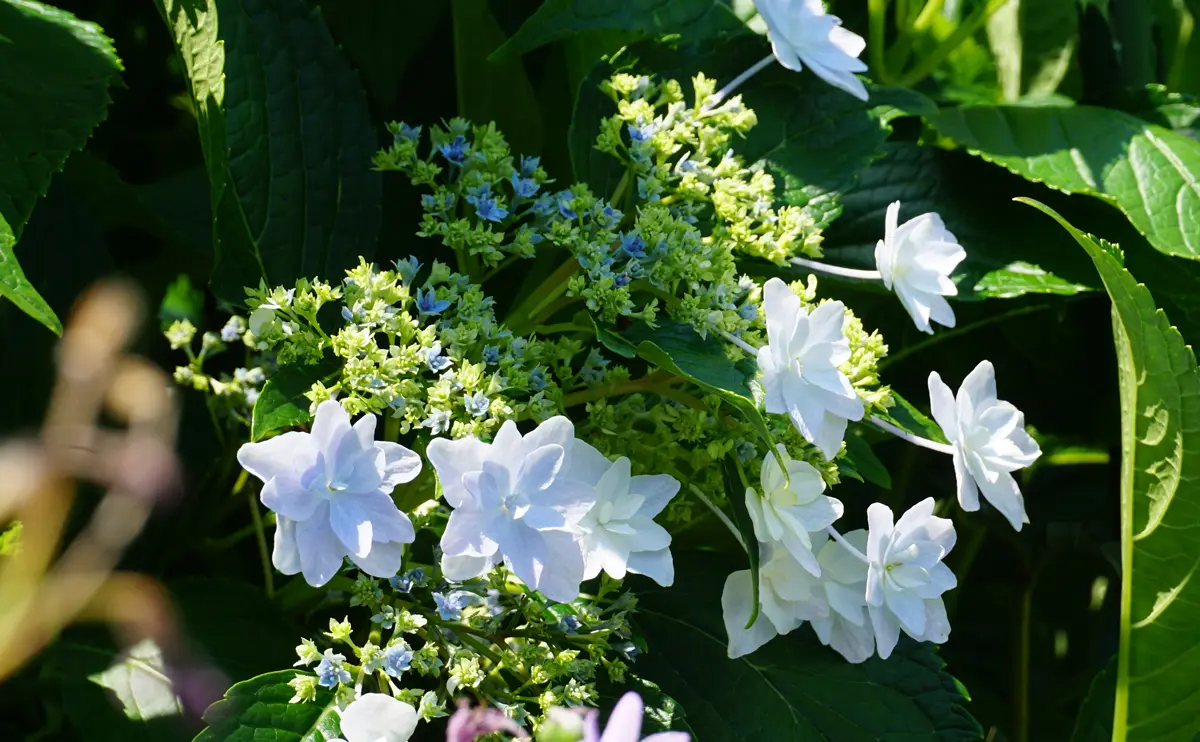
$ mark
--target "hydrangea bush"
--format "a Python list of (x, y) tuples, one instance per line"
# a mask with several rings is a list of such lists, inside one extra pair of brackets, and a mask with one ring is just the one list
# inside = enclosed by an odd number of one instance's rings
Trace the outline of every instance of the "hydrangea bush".
[[(171, 652), (124, 654), (93, 682), (112, 691), (135, 722), (203, 710), (191, 733), (201, 742), (267, 738), (356, 742), (533, 738), (543, 742), (817, 739), (1060, 739), (1061, 723), (1031, 718), (1033, 651), (1081, 665), (1074, 739), (1184, 739), (1200, 731), (1192, 699), (1178, 696), (1195, 641), (1161, 636), (1189, 624), (1189, 578), (1200, 553), (1186, 538), (1199, 373), (1182, 336), (1125, 268), (1145, 268), (1163, 305), (1188, 322), (1200, 148), (1188, 134), (1200, 107), (1159, 85), (1107, 108), (1073, 104), (1080, 17), (1121, 24), (1119, 8), (1033, 10), (1024, 3), (676, 2), (660, 6), (555, 0), (515, 10), (476, 0), (440, 9), (387, 9), (433, 39), (442, 20), (452, 26), (456, 109), (400, 101), (376, 41), (368, 12), (299, 0), (160, 2), (200, 132), (212, 233), (207, 307), (186, 273), (166, 290), (159, 317), (185, 422), (213, 442), (183, 528), (207, 529), (201, 550), (249, 574), (240, 598), (215, 586), (181, 610), (181, 622), (217, 609), (219, 682)], [(1054, 492), (1088, 490), (1061, 467), (1109, 461), (1090, 417), (1068, 424), (1035, 385), (1062, 387), (1063, 404), (1121, 410), (1121, 535), (1116, 539), (1120, 607), (1114, 644), (1086, 662), (1069, 653), (1078, 636), (1030, 607), (1071, 548), (1099, 557), (1094, 528)], [(1088, 361), (1061, 361), (1109, 319), (1109, 295), (1121, 393), (1103, 396)], [(970, 704), (988, 635), (1017, 635), (1012, 685)], [(561, 127), (528, 76), (547, 45), (563, 46), (571, 63), (543, 83), (570, 88)], [(1062, 207), (1088, 194), (1097, 224), (1134, 238), (1127, 251), (1082, 233), (1032, 194)], [(58, 318), (19, 269), (3, 291), (51, 329)], [(28, 0), (0, 0), (0, 15), (25, 24), (79, 22)], [(238, 635), (241, 608), (270, 611), (257, 642), (296, 647), (251, 663), (255, 634)], [(1018, 613), (967, 583), (1014, 570)], [(1090, 584), (1092, 613), (1103, 608), (1110, 578), (1093, 564), (1063, 592)], [(1089, 310), (1054, 331), (1015, 318)], [(68, 677), (72, 644), (68, 637), (47, 668)], [(16, 521), (0, 533), (3, 559), (25, 535)], [(1031, 380), (1018, 358), (1058, 354)], [(1170, 73), (1177, 83), (1188, 58), (1182, 33)], [(996, 326), (1020, 327), (1002, 341), (977, 339)], [(167, 711), (146, 712), (145, 683)], [(1068, 21), (1073, 34), (1032, 33)], [(1069, 64), (1048, 63), (1050, 38)]]

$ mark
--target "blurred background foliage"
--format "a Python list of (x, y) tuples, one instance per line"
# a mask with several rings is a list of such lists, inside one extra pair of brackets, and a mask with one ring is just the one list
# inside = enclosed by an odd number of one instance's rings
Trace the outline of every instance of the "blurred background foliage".
[[(1092, 680), (1116, 652), (1119, 548), (1119, 409), (1108, 297), (1102, 291), (957, 303), (958, 330), (921, 335), (891, 296), (845, 285), (837, 295), (890, 342), (883, 379), (910, 400), (923, 399), (930, 369), (957, 381), (984, 357), (995, 363), (1001, 396), (1018, 406), (1041, 435), (1045, 455), (1022, 483), (1032, 525), (1016, 535), (992, 512), (965, 520), (951, 562), (961, 586), (947, 596), (954, 632), (940, 654), (971, 694), (970, 710), (995, 739), (1067, 741)], [(60, 0), (56, 5), (103, 27), (124, 63), (107, 115), (81, 152), (70, 157), (25, 227), (15, 251), (31, 283), (60, 318), (90, 282), (113, 273), (133, 279), (153, 302), (166, 295), (162, 316), (200, 314), (207, 328), (220, 327), (219, 299), (205, 289), (215, 265), (209, 181), (187, 78), (163, 18), (151, 0)], [(1115, 109), (1194, 137), (1200, 112), (1200, 42), (1191, 40), (1191, 19), (1200, 17), (1198, 0), (1013, 0), (986, 21), (984, 0), (946, 0), (915, 34), (896, 36), (869, 61), (877, 83), (912, 86), (938, 104), (1019, 102), (1031, 106), (1066, 101)], [(387, 140), (386, 121), (426, 124), (459, 115), (498, 123), (517, 152), (536, 153), (560, 184), (572, 180), (572, 116), (592, 93), (586, 82), (600, 57), (654, 33), (646, 28), (599, 28), (531, 39), (517, 32), (541, 5), (537, 0), (310, 0), (365, 91), (365, 113), (377, 141), (358, 143), (367, 154)], [(869, 262), (886, 203), (897, 198), (940, 211), (971, 253), (1002, 260), (1022, 259), (1087, 287), (1098, 285), (1088, 259), (1057, 225), (1010, 199), (1027, 195), (1051, 205), (1081, 229), (1121, 244), (1129, 271), (1145, 284), (1191, 344), (1200, 339), (1199, 265), (1157, 252), (1118, 210), (1098, 199), (1060, 193), (960, 151), (917, 147), (938, 141), (938, 131), (898, 110), (885, 150), (839, 199), (843, 212), (826, 231), (828, 254), (841, 263)], [(298, 630), (290, 622), (326, 609), (310, 595), (282, 593), (275, 602), (261, 597), (259, 565), (252, 540), (230, 540), (246, 523), (245, 501), (229, 496), (236, 443), (215, 433), (202, 395), (183, 392), (179, 450), (185, 469), (186, 496), (158, 510), (121, 565), (163, 579), (177, 602), (193, 644), (232, 680), (289, 665)], [(7, 739), (167, 740), (183, 732), (172, 727), (127, 725), (88, 676), (110, 663), (113, 646), (101, 631), (71, 630), (0, 692), (0, 735)], [(53, 377), (56, 336), (8, 302), (0, 302), (0, 354), (6, 394), (0, 409), (0, 431), (32, 432), (43, 417)], [(953, 483), (937, 453), (872, 438), (892, 485), (889, 490), (847, 479), (837, 494), (847, 502), (881, 500), (896, 509), (926, 496), (953, 498)], [(433, 244), (414, 235), (421, 207), (404, 179), (371, 176), (380, 194), (378, 223), (361, 216), (378, 261), (432, 254)], [(178, 363), (150, 317), (136, 349), (168, 369)], [(868, 0), (836, 0), (831, 7), (856, 33), (870, 37)], [(916, 75), (946, 37), (973, 23), (967, 39), (923, 75)], [(912, 0), (892, 0), (890, 18), (915, 18), (923, 5)], [(529, 51), (492, 60), (489, 55), (515, 36)], [(83, 523), (94, 500), (83, 494), (72, 521)], [(630, 14), (672, 3), (630, 1)], [(748, 18), (753, 6), (739, 0), (728, 9)], [(232, 647), (226, 636), (256, 637)], [(701, 547), (707, 531), (692, 529)]]

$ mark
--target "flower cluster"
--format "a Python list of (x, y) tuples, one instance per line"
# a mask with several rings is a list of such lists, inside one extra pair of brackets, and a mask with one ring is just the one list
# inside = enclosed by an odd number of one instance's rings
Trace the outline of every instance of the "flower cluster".
[[(273, 354), (256, 353), (254, 337), (248, 333), (246, 319), (234, 314), (219, 333), (207, 332), (201, 334), (200, 348), (198, 352), (193, 348), (197, 329), (190, 320), (184, 319), (173, 321), (163, 333), (173, 350), (184, 350), (189, 364), (175, 368), (174, 379), (178, 384), (211, 394), (218, 403), (221, 412), (245, 424), (249, 424), (249, 416), (269, 373), (274, 371), (276, 364)], [(232, 372), (205, 372), (205, 363), (232, 347), (240, 345), (244, 346), (247, 359), (245, 366), (235, 368)]]

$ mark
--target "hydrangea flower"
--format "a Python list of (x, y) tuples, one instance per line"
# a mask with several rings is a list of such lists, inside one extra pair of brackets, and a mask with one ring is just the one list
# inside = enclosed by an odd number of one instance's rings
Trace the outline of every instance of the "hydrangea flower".
[(979, 510), (979, 491), (1019, 531), (1028, 520), (1021, 492), (1012, 472), (1031, 465), (1041, 454), (1039, 446), (1024, 429), (1024, 414), (1011, 403), (997, 399), (994, 367), (985, 359), (966, 377), (955, 396), (935, 371), (928, 378), (932, 415), (953, 447), (953, 458), (959, 503), (966, 512)]
[(446, 735), (446, 742), (471, 742), (482, 737), (500, 732), (519, 738), (528, 736), (527, 732), (513, 720), (508, 718), (497, 707), (479, 707), (471, 708), (465, 700), (460, 700), (458, 708), (448, 721)]
[(455, 165), (461, 165), (465, 160), (468, 147), (465, 137), (461, 135), (456, 135), (452, 141), (438, 145), (437, 149), (448, 162)]
[(345, 655), (334, 653), (332, 649), (326, 649), (315, 671), (318, 678), (319, 685), (326, 688), (334, 688), (341, 684), (347, 684), (351, 682), (351, 674), (344, 668)]
[(626, 572), (646, 575), (664, 587), (673, 584), (674, 569), (669, 547), (672, 537), (664, 528), (653, 520), (679, 491), (680, 483), (669, 475), (647, 475), (631, 476), (631, 462), (623, 456), (614, 463), (586, 442), (575, 441), (570, 477), (594, 487), (595, 503), (578, 525), (584, 533), (582, 543), (585, 561), (584, 579), (592, 579), (602, 571), (616, 579), (624, 579)]
[[(827, 540), (816, 554), (821, 567), (821, 583), (829, 609), (825, 616), (810, 619), (810, 623), (819, 640), (839, 653), (849, 662), (860, 663), (872, 656), (875, 650), (875, 633), (868, 614), (865, 593), (868, 568), (864, 561), (835, 540)], [(859, 529), (846, 533), (842, 538), (860, 552), (865, 550), (868, 537), (867, 530)]]
[(404, 703), (387, 694), (379, 693), (365, 693), (347, 706), (340, 714), (340, 727), (343, 738), (332, 742), (407, 742), (415, 731), (418, 719), (416, 710), (410, 704)]
[(500, 222), (508, 216), (508, 210), (499, 206), (497, 201), (492, 194), (490, 184), (485, 184), (469, 191), (466, 201), (475, 207), (477, 217), (485, 221)]
[(438, 300), (435, 292), (432, 288), (427, 291), (419, 288), (415, 298), (417, 311), (423, 316), (439, 315), (451, 306), (450, 300)]
[[(724, 620), (729, 640), (728, 657), (737, 658), (755, 651), (776, 636), (786, 634), (797, 628), (805, 621), (827, 616), (828, 610), (820, 580), (804, 569), (780, 544), (760, 543), (759, 596), (761, 611), (754, 624), (748, 630), (746, 626), (754, 608), (752, 573), (748, 569), (733, 573), (726, 579), (721, 600)], [(813, 534), (819, 543), (828, 538), (823, 534)]]
[(894, 525), (892, 510), (881, 503), (872, 503), (867, 511), (869, 529), (866, 544), (868, 566), (865, 595), (880, 657), (888, 658), (898, 641), (901, 629), (918, 641), (945, 642), (949, 635), (950, 628), (941, 595), (956, 586), (956, 576), (941, 561), (955, 544), (956, 536), (951, 520), (933, 516), (934, 499), (926, 498), (912, 507)]
[(787, 476), (774, 455), (764, 456), (760, 474), (762, 495), (748, 487), (745, 494), (747, 507), (757, 539), (761, 542), (779, 542), (804, 569), (815, 576), (820, 576), (821, 570), (813, 551), (809, 532), (822, 532), (844, 513), (841, 501), (822, 494), (826, 485), (820, 473), (809, 463), (790, 458), (783, 444), (778, 444), (777, 448), (786, 465)]
[(339, 402), (327, 400), (317, 407), (311, 433), (289, 432), (263, 442), (244, 444), (238, 451), (238, 461), (248, 472), (265, 482), (259, 499), (278, 516), (272, 563), (283, 574), (302, 573), (309, 584), (322, 587), (335, 575), (347, 555), (363, 572), (386, 579), (398, 573), (404, 544), (413, 542), (416, 533), (407, 515), (400, 511), (389, 496), (396, 486), (414, 480), (422, 468), (420, 456), (397, 443), (374, 441), (377, 417), (366, 414), (352, 426), (348, 415)]
[(468, 591), (456, 590), (447, 594), (433, 593), (436, 609), (440, 617), (446, 621), (456, 621), (461, 619), (462, 611), (479, 600), (479, 596)]
[(822, 0), (753, 0), (766, 25), (773, 51), (780, 64), (791, 70), (800, 71), (805, 64), (820, 78), (862, 100), (869, 99), (865, 87), (854, 73), (867, 71), (867, 65), (857, 58), (867, 46), (863, 38), (841, 26), (839, 17), (827, 14)]
[(501, 561), (524, 583), (558, 602), (568, 602), (577, 597), (584, 570), (583, 554), (578, 542), (578, 523), (595, 503), (594, 490), (567, 477), (575, 442), (573, 423), (560, 415), (541, 423), (536, 429), (523, 437), (512, 420), (506, 421), (490, 445), (472, 437), (453, 440), (438, 437), (430, 442), (426, 454), (436, 469), (446, 502), (454, 509), (441, 540), (443, 572), (448, 580), (459, 582), (484, 575)]
[(398, 679), (410, 668), (413, 655), (411, 648), (404, 641), (389, 646), (384, 650), (383, 669), (387, 675)]
[(888, 290), (894, 290), (920, 331), (932, 334), (931, 320), (949, 328), (955, 327), (955, 317), (952, 309), (944, 297), (957, 295), (957, 288), (950, 277), (956, 266), (966, 257), (966, 253), (937, 213), (925, 213), (898, 225), (900, 205), (898, 201), (890, 204), (886, 211), (885, 237), (876, 244), (875, 257), (880, 276)]
[(797, 430), (820, 450), (826, 459), (832, 459), (840, 448), (848, 420), (862, 420), (864, 407), (845, 374), (838, 368), (850, 358), (849, 342), (844, 332), (845, 306), (839, 301), (824, 302), (809, 313), (802, 307), (800, 300), (782, 280), (772, 277), (763, 287), (763, 302), (769, 343), (758, 350), (757, 361), (761, 371), (767, 412), (787, 414)]

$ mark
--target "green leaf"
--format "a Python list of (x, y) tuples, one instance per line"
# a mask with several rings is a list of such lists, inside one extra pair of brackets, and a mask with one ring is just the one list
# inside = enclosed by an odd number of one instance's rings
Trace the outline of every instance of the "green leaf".
[(909, 433), (943, 444), (948, 443), (939, 425), (893, 390), (891, 394), (894, 404), (886, 413), (876, 413), (877, 416)]
[(271, 285), (290, 284), (300, 277), (332, 277), (374, 253), (380, 221), (381, 183), (369, 166), (376, 144), (360, 83), (334, 45), (318, 13), (300, 0), (156, 0), (173, 36), (191, 86), (209, 180), (214, 217), (215, 264), (211, 288), (221, 298), (235, 304), (244, 300), (243, 288), (264, 279)]
[(1062, 107), (980, 106), (944, 110), (929, 121), (944, 135), (978, 155), (1024, 177), (1062, 191), (1095, 196), (1116, 205), (1158, 250), (1168, 254), (1200, 260), (1200, 233), (1194, 226), (1200, 219), (1200, 143), (1118, 111), (1084, 106)]
[(691, 42), (741, 30), (744, 26), (733, 13), (727, 1), (719, 0), (546, 0), (522, 26), (513, 37), (491, 56), (497, 60), (520, 56), (544, 45), (588, 31), (615, 30), (634, 32), (644, 37), (653, 37), (677, 34)]
[(1005, 100), (1014, 101), (1026, 94), (1046, 94), (1055, 92), (1069, 70), (1079, 36), (1079, 18), (1076, 0), (1010, 0), (989, 17), (987, 28), (989, 41), (995, 58), (1000, 87)]
[(1200, 564), (1200, 491), (1193, 485), (1200, 463), (1200, 375), (1193, 352), (1162, 311), (1156, 308), (1152, 295), (1123, 268), (1113, 249), (1078, 231), (1054, 211), (1034, 201), (1026, 201), (1060, 222), (1090, 256), (1113, 302), (1112, 315), (1121, 394), (1122, 442), (1122, 591), (1113, 742), (1190, 741), (1200, 730), (1200, 700), (1194, 680), (1200, 676), (1200, 636), (1193, 630), (1200, 620), (1200, 582), (1191, 580)]
[(840, 198), (844, 214), (826, 230), (824, 244), (828, 259), (835, 264), (874, 269), (874, 247), (883, 231), (887, 205), (900, 200), (902, 221), (925, 212), (938, 212), (968, 254), (952, 276), (959, 287), (958, 301), (1014, 297), (1038, 293), (1067, 295), (1090, 289), (1098, 283), (1091, 265), (1066, 236), (1010, 200), (1016, 196), (1029, 194), (1029, 183), (963, 154), (905, 142), (886, 144), (886, 155), (862, 172), (855, 187)]
[(23, 525), (21, 521), (14, 521), (3, 528), (0, 532), (0, 557), (12, 556), (18, 553), (21, 547), (21, 542), (23, 530)]
[(976, 742), (984, 737), (982, 730), (965, 708), (966, 695), (955, 679), (941, 669), (943, 665), (933, 646), (903, 639), (887, 662), (874, 657), (862, 664), (850, 664), (833, 651), (820, 645), (806, 626), (770, 642), (756, 653), (734, 660), (728, 659), (720, 601), (723, 578), (739, 566), (717, 555), (692, 552), (676, 555), (676, 582), (669, 590), (649, 585), (640, 592), (636, 621), (646, 637), (648, 651), (638, 661), (638, 672), (656, 683), (687, 710), (686, 721), (695, 738), (711, 742), (770, 740), (777, 742), (857, 742), (935, 740), (939, 742)]
[(537, 153), (542, 151), (542, 116), (537, 96), (520, 59), (498, 62), (488, 61), (489, 53), (505, 42), (505, 36), (491, 11), (487, 0), (452, 0), (455, 62), (459, 115), (480, 124), (494, 121), (513, 147), (514, 152)]
[(197, 326), (201, 323), (204, 304), (204, 293), (199, 289), (193, 288), (190, 278), (187, 274), (180, 274), (168, 286), (158, 311), (158, 318), (161, 325), (164, 329), (177, 320), (187, 319)]
[(182, 713), (182, 704), (175, 692), (171, 678), (167, 676), (161, 648), (151, 639), (145, 639), (121, 653), (112, 666), (100, 673), (90, 676), (89, 680), (113, 692), (119, 701), (127, 717), (136, 721), (143, 721)]
[(104, 119), (110, 99), (108, 88), (118, 81), (122, 66), (111, 42), (95, 24), (79, 20), (68, 12), (30, 0), (0, 0), (0, 71), (0, 112), (0, 162), (6, 163), (0, 170), (0, 218), (7, 222), (14, 237), (19, 237), (38, 199), (47, 192), (52, 175), (61, 170), (70, 153), (83, 147), (94, 128)]
[(55, 313), (26, 277), (16, 258), (13, 248), (16, 240), (2, 214), (0, 214), (0, 295), (6, 297), (25, 313), (45, 326), (57, 335), (62, 335), (62, 325)]
[(287, 683), (302, 674), (291, 669), (267, 674), (233, 685), (221, 700), (209, 707), (203, 717), (208, 727), (195, 738), (194, 742), (238, 742), (254, 740), (269, 740), (273, 742), (325, 742), (340, 738), (339, 719), (333, 693), (318, 686), (315, 701), (303, 703), (288, 703), (296, 691)]
[(0, 112), (0, 162), (6, 163), (0, 170), (0, 293), (54, 333), (61, 334), (62, 325), (52, 309), (28, 281), (13, 249), (39, 198), (47, 193), (53, 174), (61, 170), (69, 154), (83, 147), (94, 128), (104, 119), (110, 99), (108, 87), (118, 81), (122, 67), (110, 40), (92, 23), (81, 21), (66, 11), (28, 0), (0, 0), (0, 71)]
[(884, 489), (890, 490), (892, 485), (890, 474), (875, 453), (862, 434), (862, 426), (854, 425), (849, 429), (845, 438), (846, 450), (844, 456), (838, 460), (839, 467), (849, 467), (851, 476)]
[(328, 357), (313, 365), (292, 365), (281, 368), (266, 382), (254, 406), (251, 429), (251, 441), (259, 441), (278, 431), (306, 423), (313, 418), (309, 415), (310, 400), (303, 395), (310, 390), (316, 381), (327, 382), (339, 375), (343, 366), (337, 358)]

